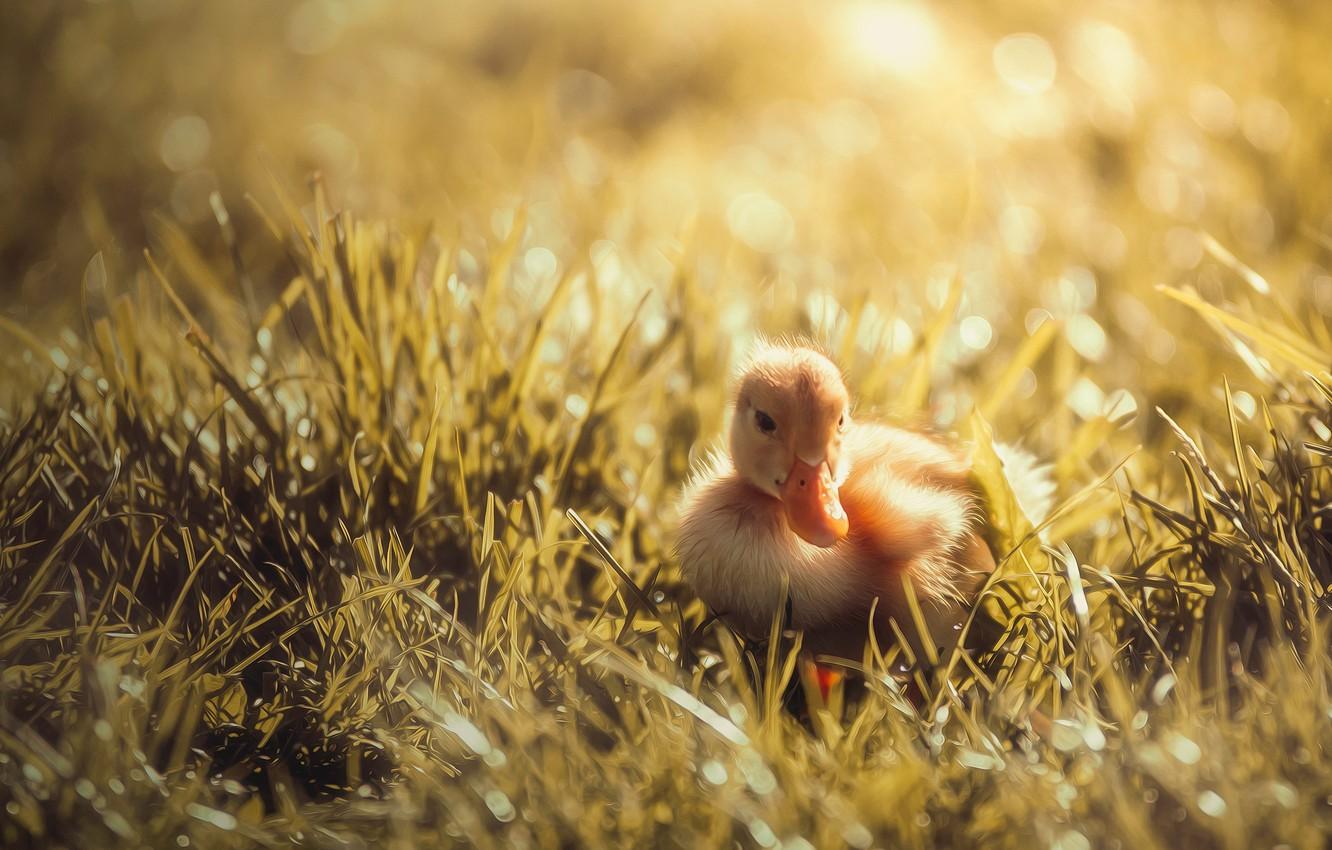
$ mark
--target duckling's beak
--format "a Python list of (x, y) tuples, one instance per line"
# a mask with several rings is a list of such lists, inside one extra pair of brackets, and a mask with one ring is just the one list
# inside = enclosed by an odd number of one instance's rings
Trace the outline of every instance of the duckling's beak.
[(789, 526), (798, 535), (811, 544), (827, 548), (846, 537), (849, 527), (848, 519), (838, 497), (838, 493), (828, 464), (811, 465), (797, 457), (780, 491)]

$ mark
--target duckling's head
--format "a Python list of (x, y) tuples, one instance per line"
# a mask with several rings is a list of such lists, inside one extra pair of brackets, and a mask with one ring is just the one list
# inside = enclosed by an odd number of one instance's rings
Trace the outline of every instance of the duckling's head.
[(809, 348), (765, 344), (756, 350), (737, 377), (730, 434), (730, 452), (737, 471), (755, 487), (782, 502), (790, 529), (811, 544), (829, 547), (847, 535), (848, 522), (836, 490), (847, 475), (841, 450), (842, 436), (850, 423), (849, 396), (840, 371), (824, 354)]

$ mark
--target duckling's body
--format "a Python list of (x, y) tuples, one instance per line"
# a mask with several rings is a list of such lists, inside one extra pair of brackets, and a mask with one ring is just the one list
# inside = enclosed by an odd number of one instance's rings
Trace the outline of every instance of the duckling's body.
[(978, 533), (979, 505), (968, 481), (968, 464), (961, 452), (929, 436), (884, 424), (850, 422), (845, 388), (835, 367), (821, 354), (802, 348), (767, 347), (759, 352), (739, 379), (728, 454), (717, 453), (686, 489), (677, 549), (685, 576), (702, 599), (730, 625), (756, 638), (767, 634), (789, 592), (791, 625), (805, 632), (805, 644), (812, 652), (859, 660), (869, 633), (871, 610), (881, 646), (893, 641), (889, 618), (919, 647), (903, 581), (908, 577), (936, 648), (951, 645), (979, 583), (994, 569), (994, 558)]

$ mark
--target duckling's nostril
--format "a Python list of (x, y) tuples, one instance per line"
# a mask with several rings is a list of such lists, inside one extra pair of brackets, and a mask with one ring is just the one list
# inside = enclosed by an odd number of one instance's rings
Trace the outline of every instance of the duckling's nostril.
[(799, 482), (799, 486), (803, 487), (806, 486), (806, 481), (802, 478)]

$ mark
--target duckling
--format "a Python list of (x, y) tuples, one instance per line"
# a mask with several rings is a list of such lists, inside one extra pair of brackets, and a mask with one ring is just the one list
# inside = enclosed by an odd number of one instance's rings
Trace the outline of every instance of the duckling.
[[(881, 423), (852, 421), (850, 399), (842, 374), (827, 356), (809, 347), (761, 344), (735, 381), (728, 451), (716, 452), (685, 486), (676, 550), (686, 581), (719, 617), (747, 637), (762, 638), (787, 604), (792, 627), (801, 630), (809, 653), (860, 661), (872, 624), (882, 647), (893, 642), (892, 619), (919, 651), (926, 638), (942, 651), (954, 644), (973, 597), (996, 563), (982, 536), (980, 503), (969, 482), (969, 460), (963, 451), (925, 434)], [(928, 635), (921, 635), (911, 614), (905, 584), (908, 580), (922, 610)]]

